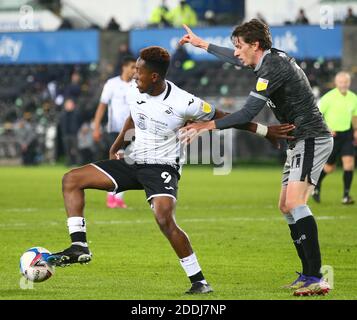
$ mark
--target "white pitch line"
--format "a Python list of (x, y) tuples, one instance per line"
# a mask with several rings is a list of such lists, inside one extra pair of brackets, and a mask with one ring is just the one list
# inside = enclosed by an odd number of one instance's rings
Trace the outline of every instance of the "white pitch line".
[[(264, 217), (239, 217), (217, 218), (213, 217), (211, 218), (189, 218), (179, 219), (178, 223), (210, 223), (225, 222), (229, 221), (234, 222), (258, 222), (279, 221), (283, 221), (283, 217), (274, 217), (270, 218)], [(153, 223), (154, 221), (153, 219), (147, 220), (142, 220), (139, 219), (135, 220), (95, 220), (89, 221), (88, 225), (117, 225), (124, 224), (128, 225), (133, 224), (142, 224)], [(15, 227), (25, 227), (34, 225), (39, 226), (47, 226), (45, 225), (55, 226), (59, 225), (63, 222), (47, 221), (49, 222), (33, 223), (23, 223), (19, 222), (11, 223), (6, 223), (0, 224), (0, 228)], [(315, 216), (317, 220), (347, 220), (352, 218), (345, 216)]]
[(9, 209), (5, 209), (2, 211), (7, 212), (34, 212), (38, 211), (38, 208), (11, 208)]

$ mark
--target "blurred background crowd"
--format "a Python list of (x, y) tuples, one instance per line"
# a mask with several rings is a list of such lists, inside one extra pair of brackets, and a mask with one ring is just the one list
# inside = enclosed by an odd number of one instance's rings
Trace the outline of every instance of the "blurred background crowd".
[[(153, 30), (169, 33), (181, 28), (183, 23), (195, 28), (203, 28), (207, 32), (222, 27), (229, 28), (255, 17), (274, 27), (298, 27), (321, 26), (321, 5), (332, 6), (333, 20), (326, 22), (342, 29), (341, 54), (336, 56), (312, 55), (297, 55), (297, 62), (307, 75), (317, 99), (333, 87), (334, 75), (342, 69), (349, 71), (352, 76), (352, 91), (357, 89), (355, 78), (357, 64), (353, 58), (353, 35), (357, 33), (356, 1), (350, 1), (341, 6), (333, 1), (290, 1), (279, 9), (267, 8), (263, 1), (205, 1), (201, 0), (183, 1), (112, 1), (104, 0), (90, 4), (86, 1), (37, 0), (33, 1), (0, 1), (0, 92), (0, 164), (18, 164), (31, 165), (61, 161), (70, 166), (83, 164), (96, 160), (107, 158), (107, 149), (103, 141), (95, 142), (92, 137), (94, 116), (105, 81), (119, 73), (123, 58), (129, 55), (136, 57), (138, 52), (132, 44), (133, 32)], [(184, 89), (230, 112), (239, 109), (255, 82), (254, 73), (245, 69), (238, 70), (234, 66), (215, 60), (197, 59), (184, 47), (173, 46), (171, 65), (168, 78)], [(12, 49), (9, 35), (17, 33), (33, 33), (87, 31), (95, 31), (98, 36), (98, 58), (91, 61), (64, 62), (34, 62), (1, 60)], [(282, 159), (282, 154), (260, 139), (244, 132), (236, 132), (234, 138), (234, 155), (236, 159), (250, 159), (255, 158)], [(265, 123), (277, 122), (268, 108), (259, 117)], [(293, 38), (288, 37), (274, 43), (288, 48)], [(25, 19), (25, 28), (21, 24), (21, 19)], [(32, 28), (26, 28), (26, 23), (30, 23)], [(213, 44), (219, 38), (212, 37)], [(106, 118), (102, 122), (104, 131)], [(26, 19), (34, 16), (34, 21)], [(108, 11), (103, 13), (101, 6)], [(229, 38), (229, 31), (225, 36)]]

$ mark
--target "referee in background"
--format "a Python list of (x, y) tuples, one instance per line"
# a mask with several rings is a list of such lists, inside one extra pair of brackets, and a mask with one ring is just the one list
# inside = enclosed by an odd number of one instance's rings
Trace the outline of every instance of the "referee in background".
[(353, 178), (354, 166), (354, 141), (357, 142), (357, 95), (350, 91), (351, 77), (347, 72), (340, 71), (335, 77), (335, 88), (326, 93), (320, 100), (320, 110), (324, 117), (326, 122), (334, 137), (334, 148), (321, 174), (318, 182), (312, 196), (315, 201), (320, 203), (321, 184), (325, 176), (336, 169), (336, 162), (341, 156), (344, 173), (343, 174), (343, 182), (344, 186), (343, 193), (342, 204), (348, 205), (355, 203), (350, 194), (350, 190)]

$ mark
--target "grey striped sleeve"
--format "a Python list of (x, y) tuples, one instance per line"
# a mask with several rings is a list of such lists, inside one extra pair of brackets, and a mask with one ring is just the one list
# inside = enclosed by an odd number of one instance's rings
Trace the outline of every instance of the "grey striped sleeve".
[(261, 95), (255, 92), (251, 91), (250, 94), (250, 95), (254, 97), (262, 100), (266, 102), (268, 99), (268, 98)]
[(231, 64), (239, 66), (243, 66), (243, 65), (240, 60), (236, 57), (234, 55), (234, 50), (229, 48), (218, 46), (213, 44), (209, 44), (207, 51), (209, 53), (214, 55), (221, 60), (225, 62), (231, 63)]
[(223, 129), (232, 128), (238, 125), (242, 125), (247, 123), (251, 121), (264, 107), (266, 103), (265, 98), (264, 101), (261, 97), (257, 97), (253, 95), (249, 95), (243, 107), (238, 111), (220, 119), (215, 120), (216, 128), (221, 130)]

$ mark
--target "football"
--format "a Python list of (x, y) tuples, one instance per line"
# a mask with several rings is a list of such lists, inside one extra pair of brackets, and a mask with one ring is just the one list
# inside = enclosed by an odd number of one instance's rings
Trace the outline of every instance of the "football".
[(23, 276), (27, 279), (33, 282), (42, 282), (50, 278), (54, 274), (55, 270), (54, 266), (49, 265), (46, 261), (46, 259), (51, 253), (46, 249), (42, 247), (34, 247), (29, 249), (24, 252), (20, 259), (20, 271)]

